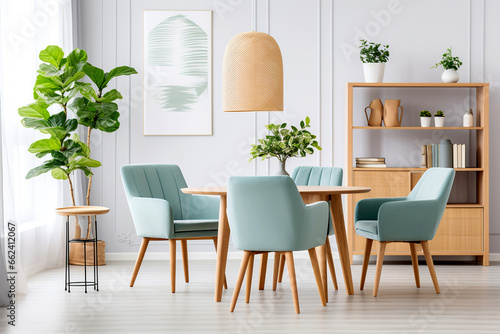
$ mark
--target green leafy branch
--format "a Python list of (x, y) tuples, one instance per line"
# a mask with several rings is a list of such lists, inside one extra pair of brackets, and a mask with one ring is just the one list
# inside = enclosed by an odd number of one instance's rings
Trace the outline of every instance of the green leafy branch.
[(453, 57), (452, 53), (452, 49), (451, 47), (447, 49), (447, 52), (442, 55), (442, 60), (431, 67), (433, 68), (437, 68), (442, 65), (445, 70), (454, 69), (452, 70), (457, 70), (462, 66), (462, 62), (459, 59), (459, 57)]
[(251, 157), (249, 161), (258, 158), (262, 158), (262, 160), (271, 157), (276, 157), (279, 161), (283, 161), (291, 157), (296, 157), (300, 156), (304, 157), (308, 154), (314, 154), (314, 147), (318, 150), (322, 149), (316, 140), (316, 136), (305, 129), (310, 127), (310, 118), (306, 117), (305, 121), (300, 121), (300, 129), (294, 126), (289, 129), (286, 128), (287, 124), (270, 124), (265, 127), (271, 132), (263, 139), (259, 139), (257, 144), (252, 145), (250, 153)]
[(389, 45), (383, 45), (379, 43), (368, 42), (361, 38), (360, 53), (360, 60), (364, 63), (386, 63), (389, 59), (389, 50), (388, 52)]

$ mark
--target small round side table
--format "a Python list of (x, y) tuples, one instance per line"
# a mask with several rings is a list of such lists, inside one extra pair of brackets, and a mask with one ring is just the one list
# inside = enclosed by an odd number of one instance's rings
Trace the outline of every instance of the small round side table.
[[(70, 286), (85, 286), (85, 293), (87, 293), (87, 286), (93, 286), (95, 290), (99, 291), (98, 270), (98, 254), (97, 256), (98, 250), (97, 243), (98, 239), (97, 234), (97, 215), (106, 214), (110, 209), (105, 207), (95, 206), (73, 206), (69, 207), (56, 208), (56, 214), (67, 217), (66, 228), (66, 252), (65, 275), (65, 291), (70, 292)], [(89, 239), (69, 239), (69, 230), (70, 216), (94, 216), (94, 237)], [(70, 243), (76, 243), (84, 243), (84, 281), (75, 281), (71, 282), (70, 275), (69, 253)], [(87, 272), (86, 249), (87, 243), (92, 243), (94, 247), (93, 266), (94, 279), (91, 283), (87, 281)]]

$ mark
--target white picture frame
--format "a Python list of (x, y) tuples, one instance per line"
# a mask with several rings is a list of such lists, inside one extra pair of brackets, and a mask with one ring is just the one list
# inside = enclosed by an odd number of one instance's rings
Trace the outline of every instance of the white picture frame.
[(144, 96), (144, 135), (149, 136), (168, 135), (212, 135), (212, 10), (144, 10), (144, 69), (143, 74)]

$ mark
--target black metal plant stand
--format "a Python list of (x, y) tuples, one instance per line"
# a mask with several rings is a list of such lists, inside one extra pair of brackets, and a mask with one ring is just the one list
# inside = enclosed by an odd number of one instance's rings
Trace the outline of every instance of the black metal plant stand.
[[(65, 274), (65, 291), (71, 292), (70, 290), (71, 286), (85, 286), (85, 293), (87, 293), (87, 286), (93, 286), (94, 290), (99, 291), (98, 266), (98, 250), (97, 243), (98, 239), (97, 228), (97, 216), (94, 216), (94, 230), (92, 234), (94, 238), (86, 239), (69, 239), (69, 231), (70, 217), (68, 214), (66, 225), (66, 251)], [(71, 243), (83, 243), (84, 249), (84, 281), (71, 281), (70, 270), (69, 256), (70, 246)], [(94, 247), (93, 258), (93, 274), (94, 276), (93, 281), (87, 281), (87, 259), (86, 248), (88, 243), (92, 243)]]

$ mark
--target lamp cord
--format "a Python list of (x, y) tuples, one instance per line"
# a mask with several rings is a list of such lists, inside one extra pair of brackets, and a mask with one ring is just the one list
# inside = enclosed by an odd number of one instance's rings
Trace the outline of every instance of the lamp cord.
[(252, 24), (251, 31), (256, 31), (257, 22), (256, 21), (256, 13), (257, 9), (256, 0), (252, 0)]

